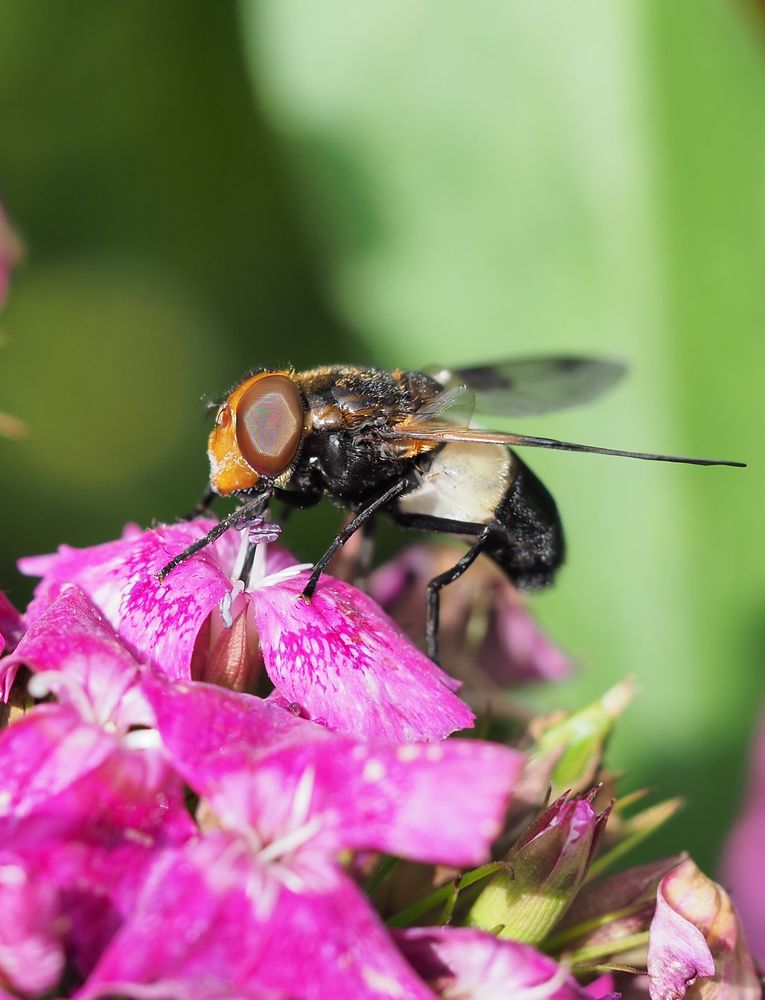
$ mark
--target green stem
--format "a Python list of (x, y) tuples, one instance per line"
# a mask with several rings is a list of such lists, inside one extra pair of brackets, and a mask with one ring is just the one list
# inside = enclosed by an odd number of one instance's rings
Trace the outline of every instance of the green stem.
[(376, 870), (367, 882), (364, 890), (367, 895), (371, 895), (392, 871), (398, 863), (399, 859), (395, 857), (387, 857), (381, 862)]
[(586, 947), (565, 955), (566, 964), (573, 966), (583, 962), (590, 962), (594, 959), (598, 959), (613, 954), (630, 950), (648, 943), (650, 933), (646, 931), (623, 938), (616, 942), (612, 941)]
[(543, 943), (542, 948), (547, 952), (555, 952), (570, 941), (574, 941), (602, 927), (625, 917), (629, 917), (643, 909), (649, 904), (644, 900), (632, 904), (619, 910), (610, 912), (572, 926), (558, 933), (547, 938)]
[[(454, 883), (450, 882), (436, 890), (427, 896), (400, 911), (387, 920), (387, 925), (394, 928), (410, 926), (420, 917), (450, 899)], [(460, 890), (467, 888), (481, 880), (486, 878), (505, 868), (505, 864), (501, 862), (493, 862), (463, 874), (460, 880)]]

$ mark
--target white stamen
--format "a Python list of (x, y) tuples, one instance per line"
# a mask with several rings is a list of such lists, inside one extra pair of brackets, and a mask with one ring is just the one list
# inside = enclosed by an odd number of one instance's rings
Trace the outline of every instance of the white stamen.
[(28, 685), (28, 692), (34, 699), (41, 699), (52, 693), (60, 700), (62, 692), (84, 720), (95, 725), (101, 725), (102, 721), (98, 716), (96, 709), (85, 691), (81, 682), (76, 678), (61, 671), (49, 670), (34, 674), (30, 679)]
[(273, 862), (300, 847), (312, 839), (321, 828), (320, 817), (316, 816), (300, 827), (290, 831), (270, 843), (258, 853), (258, 860), (265, 864)]
[(132, 730), (125, 734), (122, 740), (123, 746), (129, 749), (140, 750), (159, 749), (162, 745), (162, 741), (158, 730), (151, 728), (144, 728)]
[(250, 591), (260, 590), (272, 586), (277, 585), (305, 571), (313, 568), (311, 563), (304, 563), (295, 565), (264, 577), (253, 584), (249, 588)]
[(230, 629), (233, 624), (232, 606), (237, 597), (244, 591), (244, 583), (240, 580), (232, 581), (232, 589), (225, 594), (219, 603), (219, 611), (225, 627)]
[(252, 590), (258, 581), (264, 578), (267, 574), (267, 544), (258, 544), (256, 547), (254, 558), (247, 582), (247, 589)]
[(294, 794), (289, 817), (287, 823), (287, 829), (297, 828), (307, 821), (312, 797), (315, 778), (315, 770), (314, 766), (308, 766), (301, 776)]

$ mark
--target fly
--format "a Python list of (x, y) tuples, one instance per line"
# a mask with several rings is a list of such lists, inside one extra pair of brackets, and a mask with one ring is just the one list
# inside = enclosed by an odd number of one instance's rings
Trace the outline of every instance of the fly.
[(428, 655), (436, 660), (440, 590), (463, 574), (481, 553), (491, 558), (518, 588), (528, 590), (550, 585), (566, 554), (562, 526), (552, 495), (516, 453), (515, 447), (531, 447), (612, 455), (653, 461), (742, 467), (744, 463), (628, 451), (483, 429), (472, 425), (473, 415), (530, 416), (585, 402), (601, 394), (624, 374), (624, 366), (608, 360), (576, 358), (524, 359), (488, 366), (410, 371), (330, 365), (305, 371), (259, 370), (242, 380), (219, 408), (209, 440), (210, 486), (198, 510), (207, 510), (215, 496), (242, 498), (241, 505), (159, 571), (159, 579), (229, 529), (260, 517), (274, 498), (295, 509), (312, 506), (326, 496), (351, 513), (350, 518), (315, 565), (302, 595), (309, 600), (332, 557), (356, 531), (369, 529), (376, 515), (385, 515), (404, 527), (465, 537), (471, 546), (452, 568), (429, 581), (425, 638)]

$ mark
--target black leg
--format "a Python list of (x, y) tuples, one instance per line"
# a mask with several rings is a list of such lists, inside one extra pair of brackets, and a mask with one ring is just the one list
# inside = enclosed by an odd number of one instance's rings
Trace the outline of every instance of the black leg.
[(215, 525), (207, 535), (192, 544), (167, 564), (155, 575), (160, 582), (180, 564), (218, 538), (227, 530), (253, 519), (261, 513), (273, 493), (268, 489), (230, 514)]
[(182, 520), (189, 521), (199, 516), (203, 516), (208, 513), (217, 495), (213, 489), (208, 486), (201, 498), (192, 511), (183, 516)]
[(303, 591), (302, 596), (305, 600), (310, 600), (316, 588), (320, 577), (335, 554), (348, 540), (355, 532), (371, 519), (374, 514), (407, 488), (407, 481), (403, 479), (397, 482), (379, 497), (357, 513), (352, 519), (338, 534), (327, 550), (315, 564), (310, 578)]
[(438, 634), (440, 590), (460, 577), (472, 564), (484, 548), (493, 530), (492, 526), (486, 526), (483, 530), (474, 544), (459, 560), (454, 566), (431, 580), (428, 585), (427, 592), (426, 633), (426, 648), (427, 654), (434, 662), (438, 662)]
[(250, 541), (248, 544), (242, 569), (239, 575), (239, 579), (246, 584), (248, 580), (253, 567), (258, 544)]

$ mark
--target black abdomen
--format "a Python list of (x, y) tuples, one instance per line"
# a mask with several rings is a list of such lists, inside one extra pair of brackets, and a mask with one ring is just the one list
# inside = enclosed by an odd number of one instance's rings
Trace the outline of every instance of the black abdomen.
[(512, 483), (496, 511), (496, 520), (501, 528), (489, 538), (485, 551), (520, 589), (536, 589), (550, 584), (564, 559), (565, 547), (562, 526), (554, 500), (546, 488), (514, 452), (515, 472)]

